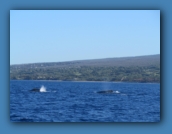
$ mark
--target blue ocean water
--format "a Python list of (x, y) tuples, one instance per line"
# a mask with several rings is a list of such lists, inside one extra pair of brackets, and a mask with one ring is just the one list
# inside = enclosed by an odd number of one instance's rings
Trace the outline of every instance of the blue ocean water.
[[(160, 122), (160, 83), (126, 83), (104, 82), (79, 82), (49, 81), (15, 80), (10, 80), (10, 120), (13, 122)], [(42, 85), (47, 89), (43, 92), (31, 92), (30, 90), (34, 88), (41, 88)], [(107, 93), (101, 94), (96, 92), (103, 90), (113, 90), (113, 93)]]

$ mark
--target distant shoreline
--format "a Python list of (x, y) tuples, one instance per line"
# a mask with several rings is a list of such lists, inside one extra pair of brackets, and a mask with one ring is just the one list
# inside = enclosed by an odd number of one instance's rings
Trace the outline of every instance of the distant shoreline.
[(117, 58), (98, 59), (96, 60), (88, 60), (68, 62), (63, 62), (57, 63), (59, 62), (51, 63), (43, 63), (20, 65), (10, 66), (10, 79), (17, 80), (49, 80), (70, 81), (95, 82), (99, 81), (102, 82), (106, 81), (115, 82), (127, 82), (148, 83), (150, 82), (155, 83), (160, 83), (160, 55), (151, 55), (153, 56), (148, 56)]

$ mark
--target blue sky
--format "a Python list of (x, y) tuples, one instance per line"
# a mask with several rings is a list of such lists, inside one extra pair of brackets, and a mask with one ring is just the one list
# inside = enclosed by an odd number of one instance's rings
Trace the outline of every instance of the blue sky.
[(42, 62), (56, 62), (76, 60), (92, 59), (107, 58), (117, 57), (136, 56), (145, 55), (160, 54), (160, 10), (10, 10), (10, 65), (15, 64), (31, 63)]

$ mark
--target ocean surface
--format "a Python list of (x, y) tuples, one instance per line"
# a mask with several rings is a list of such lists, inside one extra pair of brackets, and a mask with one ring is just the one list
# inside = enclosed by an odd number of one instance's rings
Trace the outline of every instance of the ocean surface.
[[(10, 120), (13, 122), (160, 122), (160, 83), (128, 83), (106, 82), (85, 82), (51, 81), (14, 80), (10, 80)], [(99, 91), (105, 91), (107, 90), (111, 90), (114, 92), (106, 93), (99, 93)], [(39, 89), (36, 91), (30, 91), (35, 88)]]

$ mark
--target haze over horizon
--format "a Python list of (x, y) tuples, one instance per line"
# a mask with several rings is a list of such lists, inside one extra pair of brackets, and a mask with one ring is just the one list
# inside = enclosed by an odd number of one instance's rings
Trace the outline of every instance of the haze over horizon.
[(82, 60), (100, 59), (122, 57), (128, 57), (160, 54), (160, 10), (10, 10), (10, 65), (19, 64), (39, 63), (52, 62), (60, 62)]

